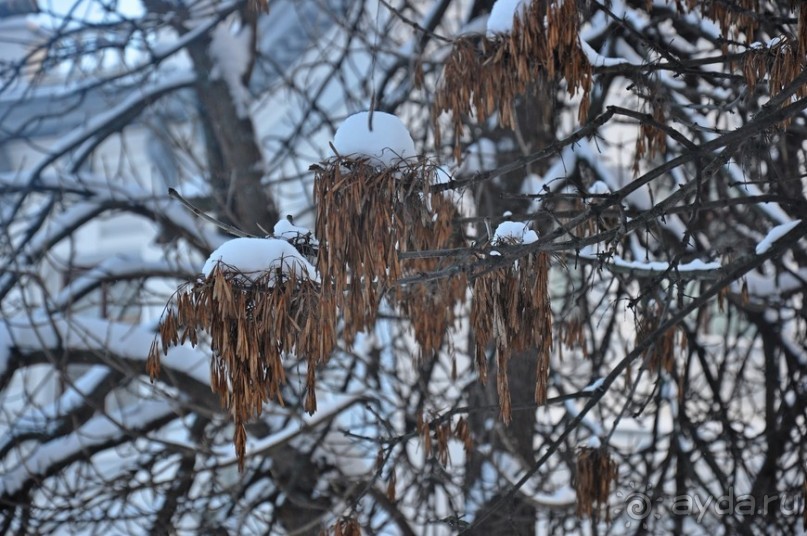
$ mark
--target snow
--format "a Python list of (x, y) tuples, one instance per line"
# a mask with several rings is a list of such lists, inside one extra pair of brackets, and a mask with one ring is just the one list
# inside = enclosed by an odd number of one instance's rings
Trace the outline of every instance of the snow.
[[(58, 141), (48, 148), (48, 156), (44, 158), (28, 173), (27, 177), (37, 177), (58, 158), (72, 150), (77, 149), (93, 135), (119, 123), (121, 117), (128, 117), (132, 112), (140, 109), (144, 103), (156, 101), (164, 95), (192, 85), (196, 80), (196, 73), (181, 73), (171, 74), (161, 77), (159, 81), (141, 85), (139, 89), (128, 96), (119, 104), (102, 113), (95, 115), (80, 127), (62, 137)], [(89, 143), (88, 147), (94, 145)]]
[(232, 267), (246, 276), (255, 275), (250, 279), (255, 279), (278, 268), (282, 268), (284, 274), (292, 271), (296, 274), (318, 282), (319, 278), (315, 269), (288, 241), (272, 238), (236, 238), (223, 244), (213, 252), (205, 263), (202, 272), (206, 277), (210, 275), (219, 262)]
[[(314, 415), (301, 415), (301, 422), (292, 421), (284, 428), (263, 438), (257, 439), (247, 437), (247, 458), (268, 454), (274, 448), (309, 430), (338, 417), (342, 411), (363, 398), (359, 393), (336, 394), (331, 396), (329, 401), (322, 398), (328, 397), (328, 393), (318, 393), (318, 409)], [(221, 465), (234, 465), (237, 461), (237, 457), (231, 453), (232, 445), (224, 445), (214, 450), (219, 456), (217, 463)], [(366, 474), (367, 470), (364, 466), (360, 474)]]
[(210, 55), (214, 62), (214, 67), (211, 73), (211, 78), (224, 80), (229, 88), (238, 116), (243, 119), (248, 117), (249, 107), (251, 97), (243, 82), (243, 78), (249, 67), (252, 53), (250, 49), (252, 37), (252, 30), (248, 27), (243, 27), (236, 33), (232, 32), (231, 25), (228, 21), (223, 21), (213, 30), (209, 50)]
[(603, 56), (599, 53), (584, 40), (580, 40), (581, 47), (589, 62), (595, 67), (601, 66), (606, 67), (624, 65), (629, 65), (630, 62), (622, 58), (615, 58)]
[(749, 46), (749, 48), (754, 49), (763, 49), (767, 48), (768, 49), (772, 48), (776, 46), (782, 42), (783, 38), (779, 36), (777, 36), (763, 43), (759, 41), (752, 42)]
[(755, 251), (757, 255), (763, 254), (769, 250), (775, 242), (781, 238), (801, 223), (802, 220), (794, 220), (774, 227), (769, 232), (756, 247)]
[(514, 19), (517, 14), (517, 10), (522, 12), (518, 15), (522, 15), (528, 5), (524, 0), (497, 0), (494, 4), (487, 22), (487, 35), (491, 36), (508, 33), (512, 31)]
[[(665, 261), (629, 261), (615, 254), (611, 259), (608, 265), (629, 270), (637, 270), (649, 272), (657, 272), (662, 273), (671, 270), (679, 272), (701, 272), (714, 271), (721, 268), (721, 264), (717, 261), (709, 262), (705, 262), (699, 259), (695, 259), (689, 262), (675, 265)], [(598, 256), (592, 247), (587, 246), (580, 250), (580, 257), (598, 261)]]
[[(788, 272), (780, 274), (774, 278), (754, 272), (750, 272), (744, 276), (749, 294), (753, 296), (770, 298), (791, 292), (804, 286), (804, 281), (807, 280), (807, 269), (802, 269), (792, 273)], [(742, 287), (742, 281), (737, 280), (732, 285), (732, 291), (736, 292), (740, 292)]]
[(145, 274), (156, 276), (175, 277), (182, 273), (191, 274), (196, 270), (189, 263), (172, 261), (169, 257), (153, 261), (145, 261), (136, 257), (127, 255), (120, 255), (107, 258), (94, 267), (73, 280), (54, 297), (54, 307), (61, 308), (68, 307), (72, 302), (98, 286), (101, 281), (132, 278)]
[(605, 379), (604, 377), (596, 380), (582, 389), (581, 391), (584, 392), (593, 392), (599, 389), (603, 384)]
[(66, 392), (53, 402), (41, 407), (31, 406), (22, 414), (17, 417), (0, 441), (0, 451), (4, 450), (8, 445), (16, 442), (21, 435), (28, 434), (55, 434), (58, 428), (64, 424), (60, 419), (87, 403), (86, 397), (110, 375), (110, 369), (102, 365), (94, 365), (83, 375), (66, 388)]
[(536, 232), (529, 229), (529, 224), (524, 222), (517, 222), (505, 221), (498, 226), (494, 234), (492, 242), (496, 244), (508, 243), (529, 244), (538, 241), (538, 236)]
[[(49, 317), (43, 314), (14, 316), (0, 321), (0, 356), (8, 354), (12, 346), (22, 351), (47, 349), (62, 351), (66, 349), (107, 355), (111, 354), (122, 360), (132, 361), (134, 367), (142, 370), (155, 334), (154, 330), (146, 325), (135, 325), (73, 314), (68, 318), (54, 314)], [(170, 348), (161, 361), (163, 367), (184, 374), (201, 383), (209, 386), (209, 354), (201, 348), (194, 348), (187, 344)]]
[[(312, 235), (312, 231), (306, 227), (298, 226), (293, 223), (287, 218), (282, 218), (274, 225), (273, 232), (273, 236), (278, 239), (289, 240), (294, 240), (299, 238), (303, 238), (307, 236)], [(311, 241), (317, 244), (316, 238)]]
[(607, 184), (603, 181), (597, 180), (588, 188), (588, 193), (591, 195), (606, 195), (611, 193), (611, 190)]
[(41, 446), (25, 459), (24, 463), (7, 472), (0, 482), (0, 491), (6, 495), (11, 495), (18, 491), (34, 476), (45, 476), (51, 466), (57, 465), (88, 448), (119, 440), (128, 432), (147, 427), (152, 422), (157, 421), (174, 412), (166, 401), (139, 401), (130, 407), (118, 412), (110, 412), (93, 417), (74, 433), (55, 439)]
[(334, 138), (334, 147), (341, 156), (348, 156), (369, 157), (372, 164), (390, 167), (405, 159), (417, 156), (413, 139), (407, 128), (399, 118), (392, 114), (376, 111), (371, 116), (369, 112), (359, 112), (347, 118), (336, 131)]

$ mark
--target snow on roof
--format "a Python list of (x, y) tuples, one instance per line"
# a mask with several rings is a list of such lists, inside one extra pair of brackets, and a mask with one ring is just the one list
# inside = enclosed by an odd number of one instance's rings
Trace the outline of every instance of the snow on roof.
[(521, 15), (529, 4), (529, 0), (497, 0), (494, 4), (487, 22), (487, 35), (492, 36), (496, 34), (508, 33), (512, 30), (514, 19), (519, 9)]
[(337, 152), (343, 156), (355, 155), (369, 157), (372, 163), (378, 165), (390, 166), (404, 159), (416, 156), (414, 142), (407, 128), (399, 118), (391, 114), (375, 111), (370, 118), (370, 112), (359, 112), (347, 118), (336, 131), (334, 139), (334, 146)]
[(304, 276), (311, 280), (320, 281), (315, 268), (287, 241), (273, 238), (237, 238), (226, 242), (214, 251), (205, 263), (202, 272), (206, 277), (210, 275), (219, 262), (232, 267), (245, 275), (254, 274), (256, 278), (279, 267), (287, 274), (291, 270), (299, 276)]
[(529, 224), (524, 222), (519, 222), (505, 221), (498, 226), (494, 234), (492, 242), (496, 244), (507, 243), (529, 244), (538, 240), (538, 234), (534, 231), (529, 229)]

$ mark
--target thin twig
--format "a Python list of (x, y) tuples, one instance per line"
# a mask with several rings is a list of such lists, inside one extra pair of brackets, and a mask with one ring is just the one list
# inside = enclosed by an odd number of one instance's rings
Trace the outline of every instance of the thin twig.
[(192, 204), (173, 188), (169, 188), (168, 192), (170, 196), (178, 201), (187, 209), (195, 215), (215, 225), (225, 231), (237, 237), (255, 237), (254, 235), (240, 230), (233, 226), (225, 223), (207, 214)]

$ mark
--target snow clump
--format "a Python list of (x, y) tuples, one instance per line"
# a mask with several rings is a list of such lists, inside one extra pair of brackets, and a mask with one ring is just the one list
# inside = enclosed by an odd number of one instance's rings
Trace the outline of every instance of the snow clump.
[(238, 272), (254, 280), (279, 268), (286, 274), (294, 273), (299, 277), (319, 282), (319, 278), (315, 268), (288, 242), (284, 240), (269, 238), (237, 238), (226, 242), (214, 251), (205, 263), (202, 271), (205, 277), (209, 277), (219, 262), (223, 263), (223, 269), (227, 270), (231, 267)]
[(530, 1), (520, 0), (497, 0), (493, 6), (487, 22), (487, 35), (491, 37), (497, 34), (503, 34), (510, 33), (513, 28), (514, 17), (517, 15), (523, 15)]
[(498, 226), (494, 234), (492, 242), (495, 244), (529, 244), (538, 241), (538, 234), (529, 228), (529, 224), (524, 222), (505, 221)]
[(370, 119), (370, 112), (359, 112), (347, 118), (336, 131), (334, 139), (334, 147), (341, 156), (349, 156), (368, 157), (372, 165), (378, 165), (389, 167), (399, 164), (401, 160), (417, 156), (413, 140), (407, 128), (399, 118), (391, 114), (375, 111)]
[[(292, 241), (312, 235), (311, 230), (305, 227), (299, 226), (294, 224), (290, 217), (286, 217), (278, 220), (273, 229), (273, 237), (290, 241)], [(316, 242), (316, 240), (312, 240), (312, 242)]]

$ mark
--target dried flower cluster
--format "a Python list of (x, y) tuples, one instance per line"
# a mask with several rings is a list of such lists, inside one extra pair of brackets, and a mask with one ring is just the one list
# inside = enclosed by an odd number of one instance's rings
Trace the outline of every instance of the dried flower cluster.
[[(508, 34), (497, 36), (492, 40), (471, 38), (458, 38), (445, 65), (442, 85), (435, 96), (433, 116), (436, 125), (438, 116), (445, 111), (451, 112), (455, 139), (455, 159), (460, 160), (459, 139), (464, 117), (474, 113), (480, 123), (497, 111), (501, 126), (513, 128), (515, 124), (513, 104), (516, 98), (524, 93), (540, 75), (551, 79), (560, 76), (566, 80), (569, 94), (573, 96), (582, 89), (583, 95), (578, 114), (579, 120), (583, 121), (588, 111), (592, 77), (591, 65), (579, 45), (579, 14), (576, 0), (562, 0), (558, 2), (530, 2), (522, 17), (515, 17), (512, 31)], [(439, 129), (435, 128), (436, 135), (439, 144)]]
[(605, 447), (580, 447), (577, 452), (575, 486), (577, 502), (577, 515), (581, 517), (589, 517), (598, 521), (603, 509), (605, 512), (606, 520), (610, 522), (610, 512), (607, 506), (612, 483), (616, 482), (618, 474), (618, 468), (616, 462), (610, 456)]
[[(317, 210), (317, 235), (321, 242), (317, 260), (317, 267), (323, 279), (323, 306), (344, 315), (344, 338), (349, 345), (358, 332), (373, 325), (381, 298), (404, 273), (433, 264), (425, 262), (403, 269), (398, 252), (419, 249), (435, 249), (446, 246), (453, 234), (452, 223), (457, 212), (451, 202), (429, 192), (435, 166), (424, 159), (413, 162), (403, 162), (393, 167), (373, 167), (365, 160), (338, 157), (311, 168), (315, 171), (315, 195)], [(442, 282), (436, 290), (439, 295), (431, 296), (427, 287), (406, 289), (392, 297), (410, 313), (424, 351), (436, 351), (445, 332), (437, 333), (435, 327), (421, 324), (425, 315), (432, 313), (443, 318), (436, 318), (436, 324), (447, 327), (454, 320), (449, 305), (454, 303), (462, 283)]]
[(489, 343), (494, 341), (497, 367), (497, 390), (500, 401), (501, 418), (506, 423), (510, 422), (511, 406), (508, 376), (508, 362), (513, 352), (536, 351), (537, 363), (535, 402), (541, 404), (546, 402), (550, 352), (552, 343), (552, 323), (550, 301), (548, 289), (549, 258), (547, 252), (529, 253), (509, 266), (482, 274), (474, 280), (471, 322), (475, 334), (476, 352), (476, 363), (481, 381), (487, 381), (487, 361), (486, 350)]
[(335, 344), (334, 325), (321, 308), (319, 284), (296, 274), (293, 270), (288, 273), (279, 268), (256, 279), (249, 278), (232, 267), (219, 263), (209, 276), (179, 289), (174, 308), (169, 308), (161, 319), (159, 339), (153, 342), (146, 366), (152, 380), (159, 374), (160, 352), (187, 341), (196, 346), (202, 332), (208, 334), (213, 355), (211, 362), (211, 388), (219, 395), (221, 403), (233, 416), (235, 423), (234, 441), (240, 468), (243, 468), (246, 438), (245, 423), (250, 419), (261, 414), (263, 404), (274, 399), (282, 404), (281, 388), (286, 379), (282, 359), (285, 354), (294, 354), (308, 363), (305, 408), (310, 414), (316, 410), (315, 383), (315, 366), (327, 360)]

